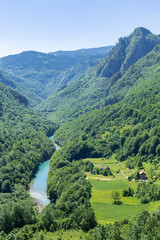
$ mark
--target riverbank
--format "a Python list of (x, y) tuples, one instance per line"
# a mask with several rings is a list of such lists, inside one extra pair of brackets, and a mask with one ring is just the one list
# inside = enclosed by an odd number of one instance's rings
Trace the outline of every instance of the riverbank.
[(34, 198), (35, 202), (36, 201), (39, 212), (41, 212), (45, 206), (43, 204), (39, 203), (38, 199)]

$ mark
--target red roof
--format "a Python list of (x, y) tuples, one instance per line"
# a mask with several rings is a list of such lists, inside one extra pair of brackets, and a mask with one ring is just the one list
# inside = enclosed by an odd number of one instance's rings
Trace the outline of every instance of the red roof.
[(109, 167), (108, 166), (104, 166), (101, 168), (105, 169), (109, 169)]

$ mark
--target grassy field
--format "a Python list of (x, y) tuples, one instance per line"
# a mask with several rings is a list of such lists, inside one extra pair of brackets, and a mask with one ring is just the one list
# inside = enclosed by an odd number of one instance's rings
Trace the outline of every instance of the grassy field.
[(76, 240), (85, 239), (86, 233), (84, 233), (84, 232), (80, 230), (81, 231), (77, 231), (72, 229), (73, 230), (63, 231), (58, 231), (53, 233), (49, 232), (45, 233), (46, 232), (43, 232), (37, 236), (36, 234), (35, 239), (40, 239), (40, 235), (44, 237), (41, 239), (48, 240), (72, 240), (72, 239)]
[[(113, 174), (113, 176), (107, 176), (107, 177), (100, 175), (93, 175), (90, 173), (85, 173), (92, 186), (92, 192), (91, 203), (97, 218), (98, 222), (103, 224), (107, 223), (125, 219), (125, 218), (130, 219), (134, 217), (139, 213), (144, 210), (152, 211), (157, 209), (160, 204), (160, 201), (152, 202), (148, 204), (140, 204), (140, 200), (135, 197), (136, 196), (130, 197), (122, 197), (122, 190), (126, 188), (131, 187), (136, 191), (138, 182), (132, 181), (128, 182), (127, 176), (129, 176), (137, 170), (133, 169), (127, 169), (125, 166), (125, 162), (120, 162), (122, 163), (116, 161), (114, 156), (110, 159), (99, 158), (97, 159), (84, 159), (89, 160), (94, 163), (96, 167), (108, 166)], [(114, 205), (111, 196), (113, 190), (120, 192), (122, 205)], [(150, 165), (146, 165), (146, 169), (149, 169)], [(158, 181), (155, 183), (159, 184), (160, 182)], [(115, 172), (119, 170), (118, 174)]]

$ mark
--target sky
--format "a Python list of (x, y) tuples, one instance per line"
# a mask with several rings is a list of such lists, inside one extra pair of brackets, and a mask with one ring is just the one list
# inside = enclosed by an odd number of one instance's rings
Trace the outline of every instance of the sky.
[(120, 37), (128, 36), (137, 27), (145, 27), (155, 34), (160, 34), (160, 0), (76, 0), (0, 0), (0, 57), (19, 53), (23, 51), (32, 50), (43, 52), (53, 52), (59, 50), (74, 50), (84, 48), (100, 47), (102, 46), (115, 45)]

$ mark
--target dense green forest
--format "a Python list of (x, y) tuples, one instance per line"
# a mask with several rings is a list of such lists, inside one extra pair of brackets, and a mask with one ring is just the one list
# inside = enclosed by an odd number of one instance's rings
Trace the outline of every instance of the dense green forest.
[[(126, 79), (128, 78), (125, 74), (129, 67), (131, 66), (148, 53), (158, 44), (160, 44), (160, 36), (152, 34), (149, 30), (142, 28), (137, 28), (132, 34), (127, 37), (120, 38), (118, 43), (113, 47), (108, 56), (100, 61), (96, 66), (92, 68), (90, 72), (81, 79), (77, 79), (68, 84), (65, 88), (49, 96), (47, 100), (44, 101), (40, 104), (35, 109), (45, 114), (48, 118), (62, 123), (67, 122), (92, 109), (99, 108), (102, 106), (115, 103), (122, 99), (127, 93), (130, 87), (136, 80), (139, 76), (141, 72), (134, 73), (134, 67), (130, 73), (134, 75), (134, 79), (129, 78), (129, 83)], [(120, 85), (119, 79), (122, 79), (123, 83)], [(123, 75), (127, 77), (123, 80)], [(121, 94), (118, 92), (121, 91)]]
[(29, 183), (36, 172), (40, 163), (48, 159), (56, 149), (47, 136), (52, 135), (58, 126), (55, 124), (45, 120), (28, 107), (27, 99), (11, 89), (0, 83), (0, 161), (0, 230), (8, 234), (13, 228), (21, 227), (27, 224), (33, 224), (36, 220), (36, 212), (33, 208), (35, 202), (30, 197), (27, 191)]
[[(83, 141), (97, 149), (97, 156), (109, 156), (114, 153), (118, 153), (117, 157), (119, 161), (128, 160), (134, 156), (135, 158), (131, 160), (132, 164), (136, 164), (136, 161), (155, 161), (159, 161), (160, 136), (159, 125), (159, 88), (160, 84), (159, 63), (158, 61), (160, 53), (160, 46), (158, 45), (153, 51), (143, 58), (141, 59), (127, 71), (125, 75), (118, 82), (120, 86), (125, 80), (129, 83), (125, 84), (131, 86), (128, 93), (122, 101), (114, 105), (108, 106), (98, 110), (93, 110), (66, 124), (59, 128), (55, 134), (55, 138), (58, 143), (62, 145), (66, 144), (68, 142), (77, 138), (81, 141)], [(117, 91), (120, 95), (127, 88), (122, 86), (121, 91)], [(102, 135), (102, 139), (98, 139), (98, 135)], [(119, 97), (119, 95), (115, 92), (115, 96)]]
[(112, 47), (108, 46), (109, 47), (105, 47), (90, 49), (85, 49), (74, 51), (62, 51), (50, 53), (44, 53), (32, 51), (28, 51), (15, 55), (4, 57), (0, 59), (0, 67), (6, 75), (10, 76), (10, 81), (1, 80), (4, 84), (13, 87), (17, 91), (22, 94), (26, 96), (31, 106), (35, 106), (43, 100), (47, 98), (50, 94), (59, 90), (65, 88), (67, 83), (73, 81), (82, 77), (96, 64), (98, 60), (106, 56)]

